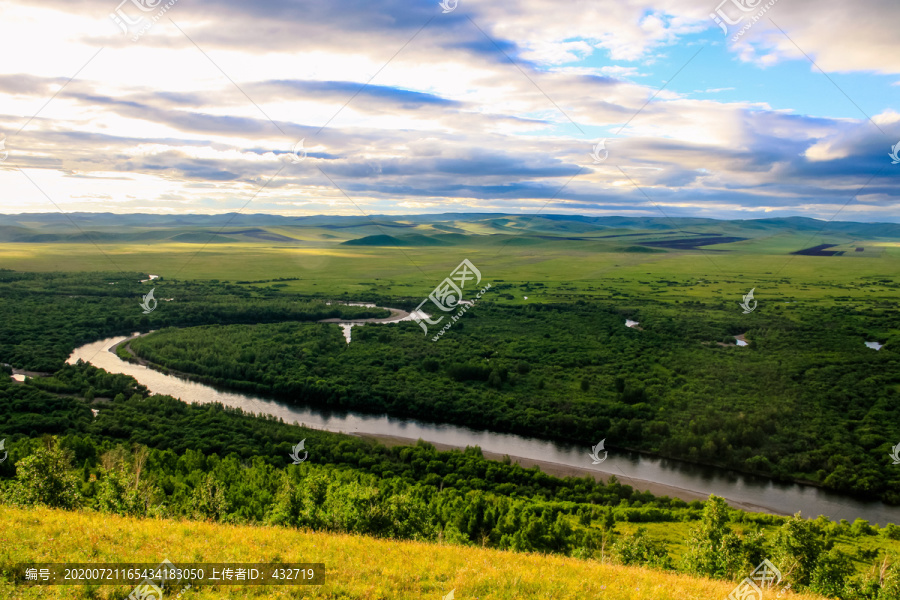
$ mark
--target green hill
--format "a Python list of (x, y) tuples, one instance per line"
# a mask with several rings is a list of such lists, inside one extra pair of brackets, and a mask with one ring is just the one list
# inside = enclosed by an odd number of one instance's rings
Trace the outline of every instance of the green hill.
[(448, 246), (453, 244), (449, 240), (453, 240), (461, 238), (466, 239), (466, 236), (462, 236), (458, 234), (442, 234), (438, 236), (412, 235), (398, 237), (381, 234), (382, 235), (372, 235), (342, 242), (342, 245), (371, 246), (420, 246), (424, 247), (439, 246)]

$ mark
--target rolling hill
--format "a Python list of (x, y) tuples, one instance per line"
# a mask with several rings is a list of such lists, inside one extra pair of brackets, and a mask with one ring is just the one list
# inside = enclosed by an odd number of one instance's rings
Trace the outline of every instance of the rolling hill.
[[(196, 244), (219, 243), (248, 243), (295, 246), (299, 244), (338, 244), (381, 247), (438, 247), (464, 243), (494, 245), (517, 238), (517, 245), (526, 240), (613, 242), (617, 238), (630, 237), (628, 245), (691, 251), (718, 244), (717, 251), (730, 250), (729, 244), (740, 243), (742, 249), (765, 249), (790, 237), (793, 252), (824, 243), (839, 245), (855, 244), (862, 240), (900, 241), (900, 224), (884, 223), (829, 222), (801, 217), (745, 220), (723, 220), (692, 218), (594, 217), (570, 215), (470, 214), (339, 216), (288, 217), (262, 214), (168, 215), (92, 213), (43, 213), (37, 214), (3, 215), (0, 219), (0, 243), (112, 243), (163, 242)], [(611, 244), (607, 247), (595, 246), (594, 251), (619, 251), (621, 244)]]

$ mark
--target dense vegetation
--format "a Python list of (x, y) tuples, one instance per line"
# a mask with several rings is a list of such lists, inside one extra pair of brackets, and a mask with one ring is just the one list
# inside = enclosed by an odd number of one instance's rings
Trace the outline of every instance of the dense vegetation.
[[(427, 443), (411, 448), (387, 448), (359, 438), (284, 424), (273, 418), (253, 418), (219, 405), (189, 405), (167, 396), (150, 396), (128, 376), (112, 376), (88, 364), (78, 363), (58, 372), (53, 379), (70, 391), (81, 389), (80, 396), (120, 391), (112, 401), (95, 400), (90, 406), (83, 398), (45, 393), (32, 383), (21, 385), (0, 380), (0, 419), (11, 442), (21, 435), (36, 441), (40, 436), (55, 435), (63, 438), (63, 447), (73, 449), (75, 462), (96, 464), (104, 449), (121, 443), (146, 445), (154, 450), (224, 456), (233, 454), (243, 461), (261, 455), (268, 464), (280, 466), (290, 462), (288, 454), (302, 435), (314, 463), (348, 466), (367, 474), (400, 478), (409, 483), (419, 481), (441, 489), (453, 487), (465, 493), (475, 490), (548, 500), (600, 504), (655, 509), (688, 508), (681, 500), (658, 499), (614, 482), (607, 485), (589, 478), (557, 479), (533, 469), (486, 460), (475, 448), (465, 452), (437, 452)], [(12, 460), (0, 464), (0, 476), (11, 476)], [(95, 440), (84, 447), (79, 444), (83, 435)], [(641, 520), (637, 511), (622, 519)], [(99, 410), (95, 418), (88, 406)], [(10, 456), (15, 460), (17, 450), (13, 449)], [(110, 379), (106, 385), (97, 382)]]
[[(559, 479), (517, 465), (485, 460), (478, 449), (441, 453), (428, 444), (392, 449), (359, 438), (306, 429), (212, 405), (189, 405), (172, 398), (152, 395), (134, 380), (83, 364), (63, 365), (73, 346), (111, 335), (161, 329), (130, 344), (138, 356), (222, 385), (306, 403), (402, 415), (590, 444), (605, 436), (608, 448), (632, 448), (786, 478), (810, 479), (833, 488), (900, 502), (900, 478), (887, 455), (900, 436), (894, 416), (900, 373), (897, 356), (900, 316), (878, 302), (789, 304), (756, 311), (751, 319), (719, 301), (668, 302), (615, 289), (611, 298), (519, 305), (503, 303), (541, 286), (500, 282), (435, 344), (413, 323), (354, 328), (352, 344), (346, 345), (337, 326), (309, 321), (339, 316), (384, 316), (383, 311), (336, 305), (286, 292), (281, 282), (156, 282), (160, 307), (143, 316), (137, 303), (150, 286), (136, 284), (137, 276), (26, 274), (0, 271), (0, 359), (17, 367), (54, 372), (21, 385), (0, 376), (0, 421), (10, 459), (0, 464), (0, 493), (6, 503), (85, 509), (134, 516), (172, 516), (236, 523), (257, 523), (563, 554), (738, 580), (765, 556), (781, 562), (794, 586), (852, 600), (898, 598), (896, 560), (865, 541), (878, 538), (891, 548), (900, 531), (894, 524), (877, 531), (864, 522), (805, 521), (730, 511), (715, 499), (703, 506), (637, 492), (612, 480), (604, 484), (588, 478)], [(694, 527), (685, 550), (675, 555), (639, 526)], [(419, 299), (371, 296), (353, 299), (411, 308)], [(291, 466), (289, 450), (303, 437), (311, 458)], [(752, 341), (746, 349), (729, 345), (739, 332)], [(879, 353), (863, 347), (864, 339), (886, 342)], [(624, 327), (625, 317), (640, 321), (641, 331)]]
[[(714, 286), (719, 282), (659, 280), (652, 294), (638, 298), (625, 287), (609, 287), (612, 299), (597, 300), (558, 290), (569, 301), (521, 306), (501, 304), (515, 293), (538, 293), (544, 284), (495, 282), (490, 293), (435, 344), (412, 322), (354, 328), (354, 343), (346, 345), (337, 326), (307, 322), (337, 316), (385, 316), (379, 309), (332, 304), (286, 292), (282, 281), (137, 283), (139, 275), (0, 273), (0, 360), (21, 368), (57, 371), (74, 346), (116, 334), (174, 326), (131, 343), (133, 351), (152, 362), (222, 385), (307, 403), (408, 416), (591, 445), (605, 437), (609, 448), (629, 448), (781, 478), (813, 481), (833, 489), (900, 504), (900, 470), (892, 468), (888, 453), (900, 439), (900, 424), (893, 418), (900, 382), (897, 354), (900, 315), (881, 301), (866, 302), (834, 296), (834, 303), (774, 304), (747, 315), (719, 301), (664, 302), (655, 295), (663, 290)], [(137, 304), (151, 284), (157, 287), (158, 308), (145, 316)], [(372, 294), (359, 299), (408, 308), (418, 305), (418, 298), (391, 299)], [(746, 333), (751, 345), (743, 349), (729, 345), (738, 333)], [(852, 283), (819, 283), (839, 293), (853, 289)], [(53, 378), (39, 383), (51, 392), (67, 392)], [(878, 353), (862, 346), (867, 339), (886, 343)], [(625, 328), (624, 318), (639, 320), (642, 330)], [(893, 286), (890, 279), (865, 285)]]
[[(645, 299), (637, 309), (628, 298), (616, 303), (597, 301), (506, 307), (482, 300), (436, 344), (414, 323), (356, 328), (348, 347), (335, 327), (297, 323), (215, 326), (163, 330), (131, 342), (131, 349), (143, 359), (234, 389), (274, 395), (301, 403), (407, 416), (590, 445), (604, 437), (608, 448), (629, 448), (786, 479), (814, 481), (833, 489), (900, 504), (900, 470), (893, 469), (888, 454), (900, 438), (900, 425), (893, 417), (900, 394), (900, 361), (897, 341), (886, 332), (900, 330), (900, 315), (893, 310), (784, 305), (748, 321), (739, 310), (696, 302), (674, 306)], [(871, 335), (888, 342), (878, 353), (862, 345)], [(745, 332), (751, 346), (733, 347), (734, 336)], [(625, 317), (639, 319), (642, 331), (624, 327)]]
[[(611, 480), (607, 485), (588, 478), (553, 478), (533, 469), (485, 460), (477, 448), (442, 453), (422, 441), (417, 446), (388, 448), (353, 437), (312, 430), (211, 405), (189, 405), (165, 396), (150, 396), (126, 377), (112, 377), (83, 362), (58, 372), (55, 385), (83, 395), (92, 390), (118, 395), (111, 401), (48, 393), (36, 387), (0, 380), (0, 417), (5, 424), (10, 460), (0, 463), (0, 496), (6, 504), (95, 510), (104, 513), (148, 517), (176, 516), (229, 523), (261, 523), (318, 530), (562, 554), (628, 565), (643, 565), (724, 579), (739, 580), (766, 556), (779, 564), (792, 586), (847, 599), (895, 599), (900, 561), (877, 553), (852, 556), (834, 547), (838, 539), (862, 540), (875, 535), (886, 541), (900, 539), (900, 527), (871, 528), (865, 521), (832, 523), (824, 517), (811, 521), (731, 511), (715, 497), (703, 506), (638, 493)], [(688, 551), (677, 559), (641, 528), (632, 533), (621, 533), (625, 523), (693, 522)], [(287, 454), (300, 436), (305, 437), (309, 460), (295, 466)], [(865, 566), (883, 558), (883, 572), (876, 578)], [(93, 416), (89, 406), (100, 407)]]
[[(334, 304), (329, 306), (321, 299), (288, 297), (280, 291), (284, 283), (272, 283), (266, 286), (230, 283), (156, 280), (140, 285), (143, 274), (69, 273), (23, 273), (0, 269), (0, 360), (22, 369), (51, 372), (60, 368), (75, 347), (115, 335), (125, 335), (162, 326), (186, 326), (216, 323), (259, 323), (287, 321), (313, 321), (329, 318), (350, 318), (387, 317), (387, 311), (363, 307)], [(156, 309), (145, 315), (140, 307), (141, 298), (152, 289), (158, 303)]]

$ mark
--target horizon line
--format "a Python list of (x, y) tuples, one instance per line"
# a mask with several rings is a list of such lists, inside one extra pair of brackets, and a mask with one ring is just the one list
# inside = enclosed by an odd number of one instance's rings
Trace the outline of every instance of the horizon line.
[(376, 213), (365, 215), (344, 215), (321, 213), (305, 215), (294, 215), (268, 212), (246, 213), (235, 212), (207, 213), (108, 212), (76, 211), (46, 211), (44, 212), (0, 213), (1, 217), (41, 217), (49, 215), (75, 216), (105, 215), (118, 217), (139, 216), (164, 217), (221, 217), (225, 216), (260, 217), (275, 217), (287, 219), (329, 218), (360, 219), (370, 219), (374, 217), (393, 218), (413, 217), (472, 216), (503, 216), (555, 218), (620, 219), (675, 220), (697, 220), (738, 222), (745, 221), (767, 221), (800, 219), (823, 223), (850, 223), (872, 225), (880, 224), (898, 225), (900, 222), (888, 221), (836, 221), (798, 215), (775, 217), (731, 218), (723, 218), (700, 216), (655, 216), (633, 215), (594, 215), (579, 213), (564, 214), (560, 213), (537, 214), (522, 212), (475, 212), (401, 213), (394, 214)]

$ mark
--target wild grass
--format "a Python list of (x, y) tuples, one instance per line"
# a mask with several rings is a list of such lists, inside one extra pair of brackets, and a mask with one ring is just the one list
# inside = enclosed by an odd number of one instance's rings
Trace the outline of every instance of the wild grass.
[[(237, 526), (188, 521), (132, 519), (89, 512), (73, 512), (45, 509), (24, 510), (2, 507), (0, 515), (0, 598), (22, 600), (37, 598), (123, 600), (134, 586), (17, 586), (9, 582), (9, 569), (18, 563), (45, 562), (108, 562), (158, 563), (167, 558), (177, 565), (190, 562), (320, 562), (326, 565), (328, 581), (320, 586), (198, 586), (189, 590), (182, 598), (201, 600), (228, 598), (317, 598), (367, 600), (440, 600), (453, 590), (455, 599), (502, 600), (540, 599), (573, 600), (724, 600), (736, 584), (634, 567), (617, 566), (594, 561), (547, 555), (513, 553), (486, 549), (311, 532), (270, 527)], [(785, 593), (781, 598), (813, 600), (820, 596)]]

